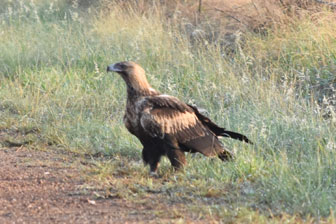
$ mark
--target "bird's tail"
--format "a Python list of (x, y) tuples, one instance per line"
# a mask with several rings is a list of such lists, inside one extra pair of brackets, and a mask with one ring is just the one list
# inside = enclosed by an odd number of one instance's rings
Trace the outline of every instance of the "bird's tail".
[(209, 128), (212, 132), (218, 136), (228, 137), (230, 138), (237, 139), (241, 141), (243, 141), (247, 143), (253, 144), (246, 136), (239, 133), (234, 132), (225, 130), (224, 128), (220, 127), (213, 122), (208, 118), (199, 112), (199, 111), (196, 107), (189, 104), (188, 104), (194, 111), (196, 115), (201, 121), (201, 122)]
[(246, 142), (247, 143), (253, 144), (246, 136), (239, 133), (234, 132), (225, 130), (226, 129), (222, 129), (222, 131), (216, 135), (220, 136), (227, 137), (235, 139)]

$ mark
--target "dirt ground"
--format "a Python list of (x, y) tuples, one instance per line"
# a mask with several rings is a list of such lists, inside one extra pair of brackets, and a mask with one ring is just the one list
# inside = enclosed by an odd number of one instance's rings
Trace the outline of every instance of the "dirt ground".
[[(176, 223), (182, 220), (170, 217), (168, 210), (170, 208), (161, 203), (159, 198), (153, 198), (148, 200), (141, 204), (136, 204), (117, 197), (103, 198), (97, 198), (96, 195), (105, 190), (98, 186), (89, 182), (85, 176), (83, 167), (88, 166), (83, 157), (80, 158), (68, 152), (62, 152), (33, 150), (22, 147), (0, 147), (0, 223), (169, 223), (171, 222)], [(166, 213), (165, 218), (155, 216), (158, 211)], [(183, 223), (193, 223), (196, 221), (183, 218)]]

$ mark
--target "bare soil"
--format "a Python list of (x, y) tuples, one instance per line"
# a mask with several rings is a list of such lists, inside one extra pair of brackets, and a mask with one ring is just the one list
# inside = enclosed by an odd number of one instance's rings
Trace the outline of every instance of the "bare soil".
[[(155, 195), (139, 204), (116, 197), (100, 198), (96, 196), (107, 190), (97, 184), (91, 183), (86, 176), (85, 171), (89, 165), (83, 156), (77, 156), (69, 152), (32, 150), (22, 146), (23, 147), (0, 147), (0, 223), (166, 223), (177, 222), (182, 217), (175, 217), (174, 214), (170, 214), (171, 208), (163, 202), (159, 195)], [(192, 218), (183, 217), (183, 223), (198, 222)], [(179, 209), (179, 205), (171, 205), (175, 209)], [(156, 214), (165, 214), (160, 216)]]

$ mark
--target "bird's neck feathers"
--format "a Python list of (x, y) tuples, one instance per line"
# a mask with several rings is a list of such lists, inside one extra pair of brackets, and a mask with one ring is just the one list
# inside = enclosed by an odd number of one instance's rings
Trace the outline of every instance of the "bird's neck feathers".
[(148, 82), (144, 71), (141, 69), (133, 71), (133, 74), (130, 75), (125, 78), (126, 83), (127, 85), (127, 89), (128, 97), (132, 98), (142, 96), (146, 96), (155, 95), (159, 94), (159, 92), (153, 89)]

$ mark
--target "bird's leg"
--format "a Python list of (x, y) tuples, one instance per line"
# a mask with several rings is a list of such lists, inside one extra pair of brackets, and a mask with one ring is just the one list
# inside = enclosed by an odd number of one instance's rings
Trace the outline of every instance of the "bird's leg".
[(159, 165), (159, 163), (154, 163), (150, 164), (150, 172), (154, 172), (155, 173), (156, 172)]
[(178, 170), (183, 167), (186, 163), (185, 155), (183, 151), (179, 149), (170, 149), (172, 150), (168, 150), (167, 155), (172, 165), (175, 170)]
[(150, 170), (149, 175), (153, 177), (158, 177), (157, 170), (157, 169), (159, 165), (158, 161), (157, 163), (154, 163), (150, 164)]
[(156, 150), (151, 150), (154, 148), (148, 147), (144, 147), (142, 154), (143, 160), (145, 164), (149, 164), (150, 168), (150, 176), (157, 176), (156, 172), (159, 164), (160, 159), (162, 155)]

